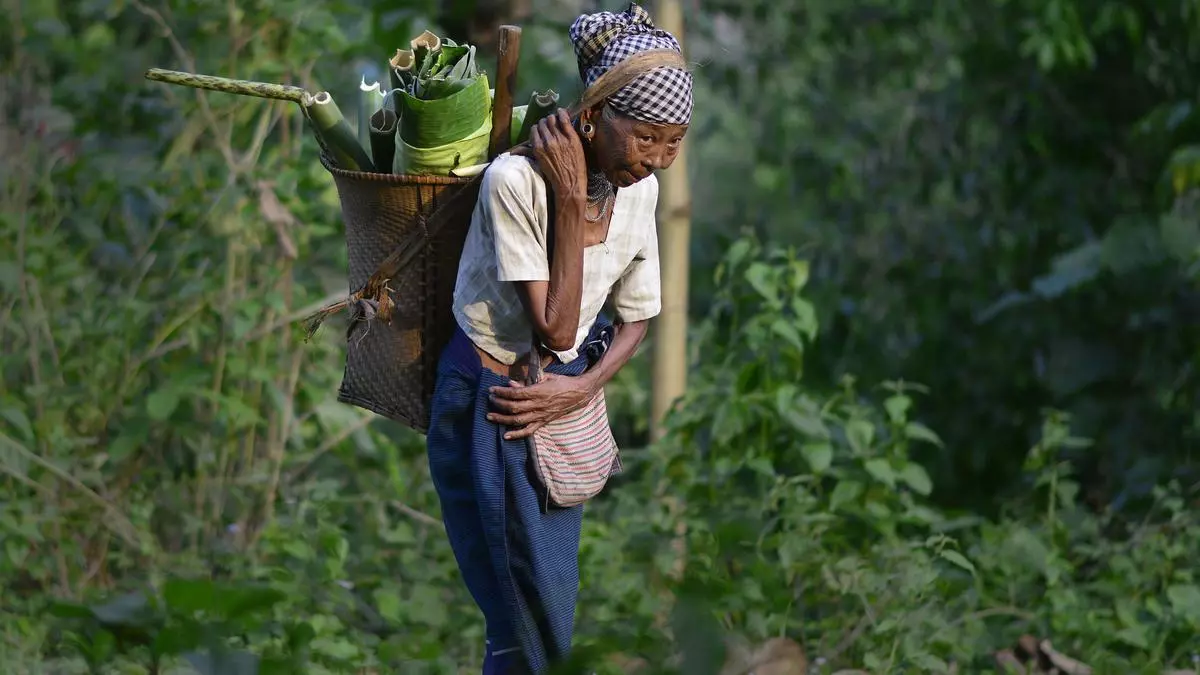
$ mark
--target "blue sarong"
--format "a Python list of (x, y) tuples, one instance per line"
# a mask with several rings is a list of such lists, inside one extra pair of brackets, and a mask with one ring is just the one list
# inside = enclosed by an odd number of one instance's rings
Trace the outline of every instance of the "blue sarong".
[[(571, 646), (579, 581), (578, 557), (583, 507), (547, 508), (543, 492), (532, 479), (527, 440), (508, 441), (502, 435), (509, 429), (488, 421), (490, 387), (508, 385), (508, 379), (483, 367), (474, 345), (459, 328), (440, 357), (427, 440), (429, 467), (440, 501), (446, 531), (466, 586), (485, 617), (488, 645), (485, 675), (525, 672), (540, 675), (553, 663), (566, 658)], [(613, 326), (601, 316), (591, 330), (578, 358), (566, 364), (552, 363), (545, 372), (576, 377), (601, 358), (613, 338)]]

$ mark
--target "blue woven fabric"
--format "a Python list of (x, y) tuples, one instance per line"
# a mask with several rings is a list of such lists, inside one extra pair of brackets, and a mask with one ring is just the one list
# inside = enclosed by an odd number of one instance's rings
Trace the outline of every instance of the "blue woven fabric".
[[(506, 441), (502, 435), (507, 429), (488, 421), (489, 387), (506, 385), (508, 380), (483, 367), (470, 339), (458, 329), (441, 356), (431, 408), (431, 422), (426, 439), (431, 475), (440, 500), (446, 531), (466, 586), (485, 617), (490, 654), (484, 672), (499, 675), (527, 672), (540, 675), (553, 663), (566, 657), (570, 650), (579, 582), (578, 556), (583, 508), (547, 508), (543, 491), (532, 482), (527, 441)], [(603, 316), (595, 323), (578, 359), (566, 364), (552, 364), (545, 371), (562, 375), (579, 375), (597, 361), (611, 342), (614, 329)], [(513, 658), (513, 651), (495, 659), (492, 652), (504, 652), (518, 646), (524, 658)], [(502, 666), (509, 660), (526, 663)]]

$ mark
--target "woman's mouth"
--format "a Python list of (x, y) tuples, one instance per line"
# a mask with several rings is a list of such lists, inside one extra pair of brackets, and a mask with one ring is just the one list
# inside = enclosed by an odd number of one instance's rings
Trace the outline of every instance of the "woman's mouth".
[(628, 187), (642, 180), (646, 176), (639, 176), (631, 170), (624, 170), (618, 175), (622, 187)]

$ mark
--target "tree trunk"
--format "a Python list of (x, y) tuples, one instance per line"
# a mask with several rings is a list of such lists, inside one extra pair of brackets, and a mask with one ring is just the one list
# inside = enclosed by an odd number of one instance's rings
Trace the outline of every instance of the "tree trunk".
[[(655, 440), (663, 435), (663, 420), (675, 402), (685, 392), (688, 360), (687, 335), (688, 282), (690, 229), (690, 196), (688, 175), (687, 148), (686, 139), (672, 167), (660, 175), (660, 192), (658, 210), (658, 224), (662, 293), (662, 310), (653, 327), (653, 363), (651, 437)], [(682, 8), (679, 0), (657, 0), (654, 20), (658, 26), (674, 35), (683, 43), (685, 39)]]

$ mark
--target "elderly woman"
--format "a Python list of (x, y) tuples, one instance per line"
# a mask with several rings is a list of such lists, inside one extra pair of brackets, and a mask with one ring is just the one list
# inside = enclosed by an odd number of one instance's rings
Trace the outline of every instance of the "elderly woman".
[[(487, 641), (484, 674), (542, 672), (570, 650), (579, 580), (578, 557), (583, 507), (548, 508), (532, 477), (529, 439), (541, 427), (586, 405), (633, 355), (660, 307), (659, 267), (655, 221), (658, 187), (653, 172), (671, 166), (689, 124), (692, 107), (692, 77), (683, 64), (677, 39), (655, 26), (643, 8), (633, 4), (623, 13), (602, 12), (579, 17), (569, 29), (585, 88), (582, 107), (573, 117), (562, 111), (537, 123), (529, 143), (496, 158), (486, 171), (459, 267), (453, 311), (459, 328), (441, 358), (427, 439), (430, 468), (440, 498), (446, 530), (465, 583), (485, 617)], [(547, 374), (537, 384), (525, 384), (528, 368), (540, 364)], [(617, 320), (611, 325), (600, 313), (608, 301)]]

